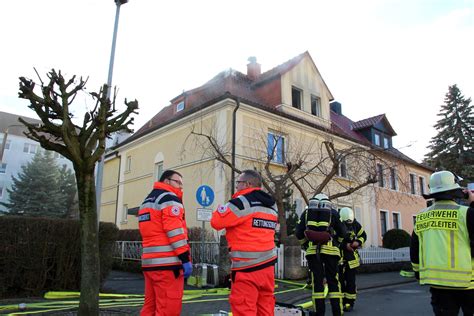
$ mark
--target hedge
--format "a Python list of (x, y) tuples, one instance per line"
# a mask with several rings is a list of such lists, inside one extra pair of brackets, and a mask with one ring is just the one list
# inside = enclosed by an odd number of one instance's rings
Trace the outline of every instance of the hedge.
[(392, 249), (396, 249), (404, 247), (409, 247), (410, 245), (410, 240), (411, 238), (409, 233), (402, 229), (391, 229), (384, 234), (383, 237), (382, 243), (384, 248)]
[[(0, 216), (0, 269), (0, 298), (24, 296), (41, 296), (46, 292), (51, 290), (58, 291), (78, 291), (80, 287), (80, 230), (79, 221), (75, 220), (24, 217), (20, 216)], [(102, 283), (112, 267), (112, 248), (117, 237), (118, 229), (113, 223), (100, 223), (99, 229), (100, 273)]]

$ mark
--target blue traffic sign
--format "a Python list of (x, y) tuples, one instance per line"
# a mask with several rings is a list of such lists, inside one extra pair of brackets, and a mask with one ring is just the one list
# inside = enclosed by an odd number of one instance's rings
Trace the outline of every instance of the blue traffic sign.
[(204, 207), (210, 206), (213, 203), (214, 199), (214, 193), (211, 187), (207, 185), (203, 185), (199, 186), (196, 192), (196, 199), (199, 204)]

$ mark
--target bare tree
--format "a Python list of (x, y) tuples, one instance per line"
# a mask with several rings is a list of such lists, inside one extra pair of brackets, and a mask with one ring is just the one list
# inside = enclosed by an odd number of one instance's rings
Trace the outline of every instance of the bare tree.
[[(288, 190), (296, 188), (307, 204), (310, 197), (321, 192), (327, 193), (330, 199), (335, 199), (348, 196), (378, 181), (376, 163), (381, 164), (386, 171), (399, 165), (400, 161), (381, 155), (382, 151), (350, 141), (339, 139), (328, 133), (318, 138), (310, 137), (303, 133), (291, 135), (292, 144), (287, 146), (283, 142), (284, 135), (289, 135), (287, 129), (281, 123), (274, 123), (273, 127), (264, 126), (256, 127), (247, 133), (253, 138), (249, 141), (241, 139), (239, 144), (243, 149), (244, 155), (240, 156), (241, 164), (232, 164), (230, 144), (224, 140), (217, 139), (215, 128), (193, 125), (188, 140), (194, 142), (193, 151), (200, 149), (204, 157), (216, 159), (230, 168), (232, 172), (241, 173), (241, 169), (252, 167), (262, 173), (264, 188), (276, 199), (280, 229), (280, 239), (284, 244), (287, 238), (286, 215), (284, 204), (285, 195)], [(283, 152), (279, 146), (284, 146)]]
[(66, 80), (61, 73), (53, 69), (47, 75), (48, 80), (44, 83), (38, 73), (40, 94), (35, 92), (36, 83), (32, 80), (20, 77), (19, 97), (30, 101), (29, 107), (36, 112), (43, 124), (38, 126), (19, 119), (27, 128), (26, 136), (40, 143), (41, 147), (57, 152), (71, 161), (74, 167), (78, 191), (80, 218), (81, 244), (81, 289), (79, 315), (99, 315), (99, 309), (98, 302), (100, 281), (99, 247), (95, 181), (94, 172), (96, 162), (100, 160), (106, 148), (106, 138), (112, 133), (120, 131), (131, 131), (129, 127), (133, 122), (133, 118), (129, 117), (132, 113), (137, 113), (138, 101), (125, 101), (126, 109), (118, 115), (115, 104), (116, 92), (111, 100), (107, 96), (108, 85), (104, 85), (98, 93), (90, 93), (95, 103), (93, 109), (85, 113), (81, 125), (76, 125), (72, 119), (71, 105), (79, 92), (84, 92), (87, 80), (80, 79), (76, 82), (76, 76)]

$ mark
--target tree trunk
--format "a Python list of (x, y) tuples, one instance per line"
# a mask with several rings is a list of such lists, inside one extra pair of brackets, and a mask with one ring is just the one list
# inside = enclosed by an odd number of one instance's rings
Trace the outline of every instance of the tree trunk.
[(288, 238), (287, 231), (286, 215), (285, 212), (283, 200), (277, 197), (276, 202), (278, 210), (278, 218), (280, 226), (280, 241), (282, 244), (286, 244)]
[(99, 315), (99, 299), (100, 277), (100, 263), (99, 250), (98, 227), (94, 178), (94, 171), (84, 171), (76, 169), (76, 176), (78, 189), (81, 235), (81, 277), (79, 315)]

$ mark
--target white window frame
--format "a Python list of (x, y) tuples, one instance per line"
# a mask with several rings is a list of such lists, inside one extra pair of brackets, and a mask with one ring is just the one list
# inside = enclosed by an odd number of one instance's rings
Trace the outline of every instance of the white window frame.
[[(340, 160), (338, 168), (338, 175), (339, 177), (347, 179), (348, 177), (348, 170), (346, 157), (344, 157)], [(343, 174), (343, 169), (345, 173), (345, 175), (343, 175)]]
[(272, 153), (270, 162), (278, 164), (284, 164), (286, 160), (286, 152), (287, 152), (286, 148), (287, 144), (286, 140), (286, 136), (280, 133), (273, 131), (268, 131), (267, 136), (267, 155), (270, 155), (270, 144), (268, 141), (270, 137), (268, 136), (272, 135), (273, 137), (273, 142), (277, 141), (277, 142), (281, 139), (282, 139), (281, 158), (281, 162), (278, 158), (278, 156), (277, 152), (278, 150), (278, 146), (272, 146), (273, 153)]
[[(391, 190), (398, 191), (398, 182), (397, 169), (395, 168), (389, 168), (389, 187)], [(395, 187), (393, 189), (392, 185), (393, 183)], [(393, 178), (392, 175), (392, 169), (393, 171)]]
[[(291, 105), (292, 107), (297, 109), (302, 110), (304, 106), (303, 91), (303, 90), (297, 87), (293, 86), (291, 88)], [(295, 106), (293, 103), (293, 90), (298, 91), (299, 93), (299, 107)]]
[[(377, 178), (378, 182), (377, 183), (380, 188), (385, 188), (386, 186), (384, 170), (383, 165), (379, 163), (376, 164), (377, 172)], [(381, 184), (383, 185), (380, 185)]]
[[(389, 211), (387, 210), (382, 210), (382, 208), (379, 212), (379, 221), (381, 236), (383, 237), (384, 234), (389, 230), (390, 230), (389, 221)], [(382, 230), (382, 218), (381, 214), (384, 213), (385, 215), (385, 227), (386, 231), (384, 233)]]
[(164, 162), (162, 161), (158, 161), (160, 162), (155, 162), (154, 167), (154, 176), (155, 182), (158, 182), (160, 178), (164, 171)]
[(184, 101), (182, 101), (177, 104), (176, 105), (176, 112), (180, 112), (180, 111), (184, 110), (185, 106), (185, 105)]
[[(321, 99), (321, 98), (315, 95), (311, 94), (311, 111), (312, 115), (314, 115), (318, 117), (322, 117)], [(314, 114), (313, 111), (313, 102), (314, 100), (316, 104), (314, 108)]]
[[(5, 144), (5, 150), (9, 150), (11, 145), (11, 139), (7, 139), (7, 140)], [(3, 145), (3, 137), (2, 140), (0, 142), (0, 147), (2, 143)]]
[[(401, 213), (396, 211), (393, 211), (392, 214), (392, 228), (395, 228), (402, 229), (402, 226)], [(393, 226), (394, 218), (395, 213), (397, 216), (397, 223), (398, 227)]]
[(128, 204), (124, 204), (122, 210), (121, 219), (121, 223), (124, 224), (128, 223)]
[(362, 209), (359, 207), (354, 207), (354, 215), (356, 220), (363, 226)]

